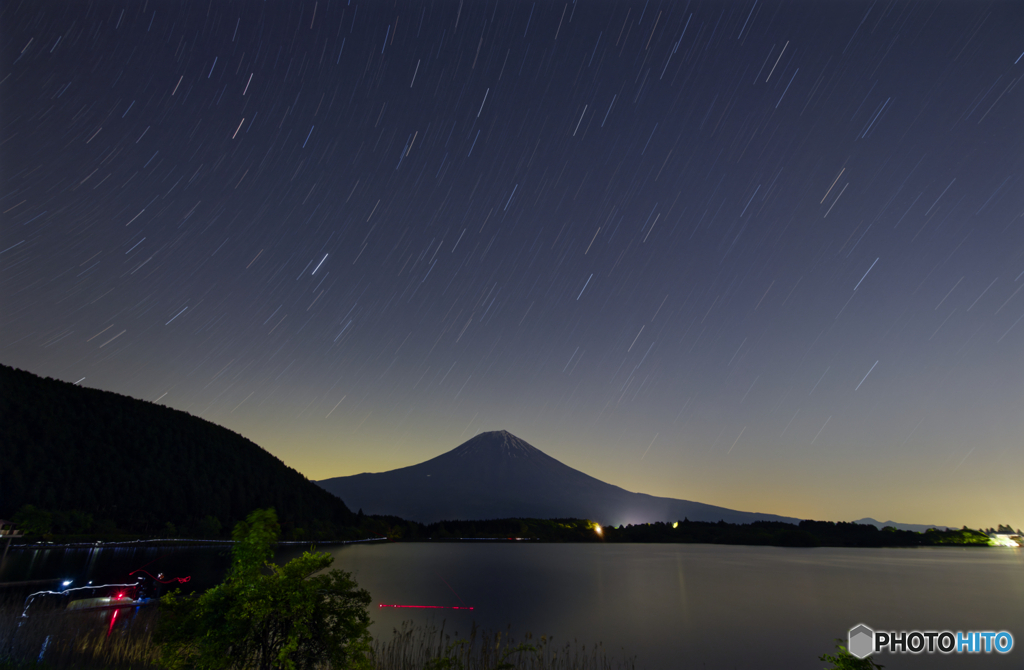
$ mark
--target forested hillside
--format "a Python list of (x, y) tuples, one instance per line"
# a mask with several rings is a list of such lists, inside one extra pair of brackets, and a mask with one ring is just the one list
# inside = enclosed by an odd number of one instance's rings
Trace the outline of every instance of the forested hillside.
[(274, 507), (285, 531), (308, 537), (337, 537), (356, 522), (355, 517), (340, 499), (327, 492), (248, 439), (225, 428), (177, 410), (108, 392), (81, 387), (0, 365), (0, 518), (12, 518), (26, 503), (53, 513), (58, 519), (76, 519), (77, 528), (53, 529), (65, 533), (120, 530), (141, 533), (157, 533), (169, 529), (203, 528), (207, 534), (218, 535), (218, 528), (229, 529), (254, 509)]

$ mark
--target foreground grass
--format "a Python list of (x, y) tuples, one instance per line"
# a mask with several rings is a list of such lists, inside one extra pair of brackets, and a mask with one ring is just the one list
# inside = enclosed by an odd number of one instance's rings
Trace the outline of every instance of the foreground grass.
[(454, 637), (436, 628), (417, 626), (408, 623), (395, 630), (389, 642), (375, 642), (373, 662), (375, 670), (439, 670), (443, 669), (480, 670), (514, 669), (521, 670), (606, 670), (635, 668), (634, 660), (614, 660), (599, 644), (589, 649), (575, 642), (559, 646), (545, 636), (535, 639), (528, 633), (520, 643), (507, 634), (479, 632), (474, 625), (468, 638)]
[[(35, 612), (28, 618), (22, 618), (22, 606), (19, 602), (0, 603), (0, 670), (44, 669), (49, 670), (75, 669), (152, 670), (159, 668), (159, 646), (152, 640), (159, 613), (156, 607), (127, 608), (100, 612), (69, 612), (58, 610)], [(557, 646), (549, 637), (534, 638), (528, 634), (520, 641), (505, 633), (485, 633), (472, 628), (467, 639), (440, 629), (407, 623), (387, 636), (374, 641), (372, 664), (375, 670), (495, 670), (504, 669), (537, 670), (631, 670), (636, 667), (632, 660), (616, 660), (599, 645), (588, 648), (575, 642)]]
[(159, 650), (152, 640), (158, 614), (155, 607), (126, 608), (99, 612), (69, 612), (62, 610), (36, 611), (30, 618), (22, 618), (21, 603), (10, 603), (0, 607), (0, 668), (78, 668), (85, 669), (100, 668), (145, 670), (155, 668)]

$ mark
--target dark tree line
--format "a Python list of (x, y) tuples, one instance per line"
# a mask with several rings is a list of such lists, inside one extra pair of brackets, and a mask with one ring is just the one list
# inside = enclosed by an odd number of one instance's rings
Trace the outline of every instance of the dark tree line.
[(89, 531), (158, 534), (173, 528), (217, 535), (242, 520), (253, 508), (276, 508), (286, 537), (339, 537), (354, 532), (355, 517), (345, 504), (254, 443), (227, 429), (181, 411), (108, 392), (80, 387), (0, 365), (0, 518), (10, 519), (27, 504), (51, 514), (55, 531)]
[(360, 517), (362, 527), (367, 534), (407, 541), (481, 539), (509, 540), (524, 539), (552, 542), (676, 543), (755, 545), (791, 547), (904, 547), (954, 545), (988, 546), (988, 538), (984, 533), (966, 528), (945, 531), (932, 529), (922, 533), (892, 528), (879, 529), (873, 525), (806, 520), (795, 525), (782, 522), (760, 521), (749, 524), (732, 524), (724, 522), (694, 522), (686, 519), (671, 523), (661, 522), (599, 528), (593, 521), (574, 519), (510, 519), (470, 521), (452, 520), (426, 525), (386, 516)]
[(967, 529), (946, 531), (934, 529), (921, 533), (889, 527), (881, 529), (869, 524), (806, 520), (796, 525), (781, 522), (761, 521), (748, 524), (693, 522), (684, 519), (679, 522), (646, 524), (606, 529), (604, 534), (609, 542), (660, 542), (759, 545), (791, 547), (905, 547), (946, 545), (950, 544), (988, 546), (988, 538), (984, 533)]

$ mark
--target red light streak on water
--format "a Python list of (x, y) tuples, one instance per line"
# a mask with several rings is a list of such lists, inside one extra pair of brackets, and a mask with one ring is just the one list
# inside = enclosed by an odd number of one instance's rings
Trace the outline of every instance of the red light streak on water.
[(119, 609), (114, 609), (112, 615), (109, 627), (107, 633), (106, 637), (110, 637), (112, 631), (119, 611)]
[(459, 606), (442, 606), (420, 605), (382, 604), (379, 604), (379, 608), (406, 608), (429, 609), (442, 609), (465, 610), (473, 610), (473, 607)]

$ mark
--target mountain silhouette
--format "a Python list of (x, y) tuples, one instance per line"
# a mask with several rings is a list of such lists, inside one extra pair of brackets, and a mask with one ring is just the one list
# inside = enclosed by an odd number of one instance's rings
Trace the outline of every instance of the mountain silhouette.
[(949, 530), (950, 528), (946, 526), (941, 526), (922, 524), (916, 524), (898, 523), (891, 520), (885, 522), (881, 522), (871, 517), (867, 517), (851, 522), (862, 525), (873, 525), (880, 529), (887, 527), (891, 527), (901, 530), (905, 530), (922, 533), (932, 528)]
[[(26, 503), (53, 512), (79, 511), (115, 523), (118, 530), (139, 533), (159, 533), (168, 522), (183, 529), (193, 528), (205, 517), (214, 517), (227, 530), (257, 508), (274, 507), (286, 532), (299, 527), (326, 537), (340, 537), (357, 520), (344, 503), (256, 444), (234, 432), (183, 411), (105, 391), (83, 387), (0, 364), (0, 517), (9, 519)], [(78, 526), (65, 532), (86, 533), (89, 527)]]
[(483, 432), (452, 450), (420, 464), (381, 473), (366, 473), (317, 481), (323, 488), (346, 501), (350, 509), (361, 509), (367, 514), (391, 515), (424, 523), (446, 520), (474, 520), (508, 518), (573, 518), (590, 519), (605, 525), (614, 525), (683, 520), (740, 523), (775, 521), (798, 523), (799, 519), (769, 514), (745, 512), (694, 502), (630, 492), (599, 480), (562, 463), (507, 431)]

